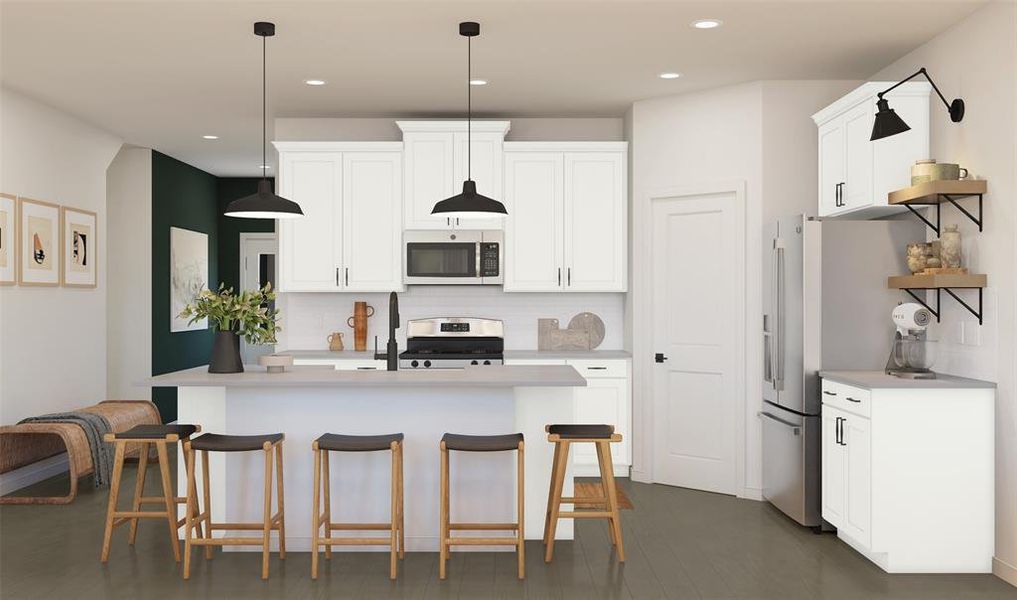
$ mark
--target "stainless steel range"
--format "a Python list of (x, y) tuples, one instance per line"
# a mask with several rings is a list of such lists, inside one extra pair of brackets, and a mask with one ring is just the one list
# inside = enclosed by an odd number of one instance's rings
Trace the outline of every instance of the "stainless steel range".
[(399, 354), (399, 369), (462, 368), (467, 366), (503, 364), (504, 338), (503, 322), (499, 320), (450, 317), (412, 320), (407, 322), (407, 350)]

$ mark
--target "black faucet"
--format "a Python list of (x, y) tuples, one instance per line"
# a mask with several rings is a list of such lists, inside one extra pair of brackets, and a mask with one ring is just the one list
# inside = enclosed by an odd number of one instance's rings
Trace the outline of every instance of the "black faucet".
[(387, 371), (398, 371), (398, 348), (395, 336), (395, 331), (400, 327), (400, 321), (398, 303), (398, 298), (396, 292), (391, 292), (389, 303), (389, 338), (387, 346)]

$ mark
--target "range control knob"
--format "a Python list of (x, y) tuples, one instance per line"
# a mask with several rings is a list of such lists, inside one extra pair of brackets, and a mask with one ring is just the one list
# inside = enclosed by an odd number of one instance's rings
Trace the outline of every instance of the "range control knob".
[(484, 360), (483, 363), (485, 365), (491, 365), (491, 361), (489, 360)]
[(472, 360), (470, 364), (473, 365), (477, 365), (479, 364), (477, 360)]
[(427, 368), (431, 367), (431, 363), (432, 364), (430, 360), (425, 360), (424, 363), (423, 362), (425, 368)]
[(417, 360), (414, 360), (410, 363), (411, 367), (416, 368), (420, 365), (419, 364)]

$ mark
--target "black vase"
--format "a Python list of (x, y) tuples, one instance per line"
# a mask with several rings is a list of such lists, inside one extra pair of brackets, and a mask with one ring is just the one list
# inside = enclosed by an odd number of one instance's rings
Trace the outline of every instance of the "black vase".
[(240, 351), (240, 338), (234, 331), (216, 331), (208, 371), (212, 373), (239, 373), (244, 372)]

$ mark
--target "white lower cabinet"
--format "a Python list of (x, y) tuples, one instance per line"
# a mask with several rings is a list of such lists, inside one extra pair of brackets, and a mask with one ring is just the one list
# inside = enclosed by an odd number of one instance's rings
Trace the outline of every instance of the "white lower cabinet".
[[(632, 462), (631, 453), (631, 392), (630, 361), (626, 359), (594, 360), (586, 359), (507, 359), (505, 364), (556, 365), (566, 364), (574, 367), (587, 381), (587, 387), (575, 388), (575, 411), (577, 423), (609, 424), (614, 426), (616, 432), (622, 435), (622, 441), (611, 445), (615, 476), (628, 477)], [(593, 444), (577, 444), (572, 447), (574, 476), (599, 477), (599, 465)]]
[(838, 529), (838, 537), (888, 572), (990, 572), (994, 545), (994, 389), (923, 386), (866, 389), (826, 378), (823, 382), (822, 431), (822, 517)]

